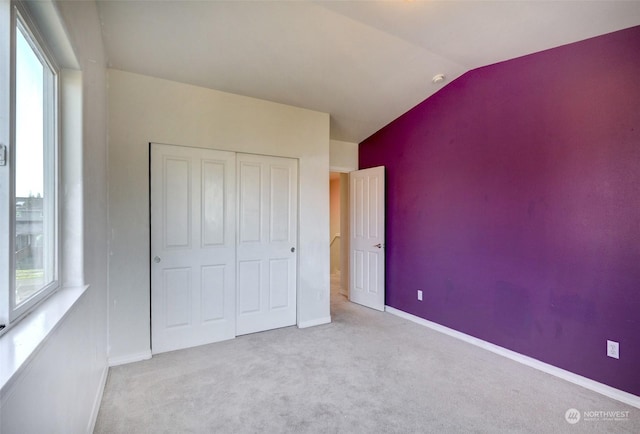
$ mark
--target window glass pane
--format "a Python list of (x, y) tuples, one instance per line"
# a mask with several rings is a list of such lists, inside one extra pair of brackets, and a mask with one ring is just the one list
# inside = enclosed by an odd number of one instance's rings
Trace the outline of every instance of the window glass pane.
[(18, 25), (16, 33), (16, 79), (15, 182), (16, 225), (15, 242), (15, 306), (19, 305), (54, 280), (53, 260), (53, 206), (54, 201), (52, 185), (48, 187), (50, 170), (44, 165), (52, 162), (47, 149), (50, 142), (47, 138), (48, 131), (47, 86), (48, 66), (44, 66)]

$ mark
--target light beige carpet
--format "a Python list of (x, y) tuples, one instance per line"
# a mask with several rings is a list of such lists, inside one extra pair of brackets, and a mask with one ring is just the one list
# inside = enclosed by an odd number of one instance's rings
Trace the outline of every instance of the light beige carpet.
[[(377, 312), (348, 302), (334, 290), (332, 294), (332, 324), (305, 329), (288, 328), (239, 337), (234, 340), (154, 356), (152, 360), (111, 368), (96, 427), (95, 433), (492, 433), (640, 433), (640, 411), (577, 386), (386, 313)], [(614, 411), (629, 412), (624, 420), (583, 420), (571, 425), (564, 418), (569, 408), (585, 411)]]

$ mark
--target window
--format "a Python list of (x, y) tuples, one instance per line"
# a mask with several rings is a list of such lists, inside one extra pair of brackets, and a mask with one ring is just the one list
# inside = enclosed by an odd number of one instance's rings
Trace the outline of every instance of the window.
[(7, 154), (9, 172), (8, 183), (1, 184), (2, 194), (9, 198), (8, 203), (1, 204), (4, 216), (8, 207), (10, 217), (8, 270), (3, 270), (2, 282), (8, 282), (8, 300), (0, 300), (2, 324), (14, 322), (57, 288), (59, 271), (58, 260), (58, 236), (57, 175), (58, 171), (57, 84), (57, 71), (40, 41), (35, 29), (15, 6), (12, 10), (11, 65), (11, 81), (10, 122), (11, 136)]

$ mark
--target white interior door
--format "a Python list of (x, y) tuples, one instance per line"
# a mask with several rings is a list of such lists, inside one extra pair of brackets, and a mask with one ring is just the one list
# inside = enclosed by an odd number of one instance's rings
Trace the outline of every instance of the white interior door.
[(236, 157), (235, 153), (185, 147), (151, 144), (151, 274), (152, 352), (157, 353), (195, 346), (235, 337), (235, 310), (236, 262), (235, 258), (236, 190)]
[(296, 324), (297, 226), (297, 187), (298, 183), (297, 160), (285, 158), (237, 154), (238, 192), (237, 271), (237, 335), (294, 325)]
[(349, 299), (354, 302), (375, 309), (384, 311), (385, 301), (385, 185), (384, 166), (350, 172), (350, 274)]

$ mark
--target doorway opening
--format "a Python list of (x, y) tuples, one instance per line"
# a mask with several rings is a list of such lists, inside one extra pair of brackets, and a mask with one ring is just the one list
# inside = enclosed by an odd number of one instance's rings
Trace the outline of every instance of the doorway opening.
[(330, 172), (330, 253), (331, 310), (340, 302), (347, 300), (380, 311), (385, 311), (385, 166), (379, 166), (345, 173)]
[(349, 266), (349, 202), (348, 198), (349, 188), (349, 173), (330, 172), (330, 264), (331, 302), (342, 301), (348, 298)]

